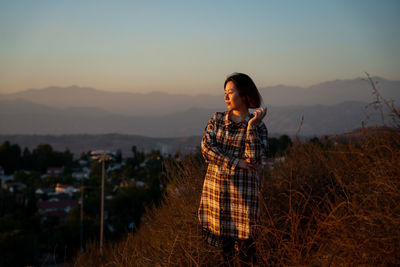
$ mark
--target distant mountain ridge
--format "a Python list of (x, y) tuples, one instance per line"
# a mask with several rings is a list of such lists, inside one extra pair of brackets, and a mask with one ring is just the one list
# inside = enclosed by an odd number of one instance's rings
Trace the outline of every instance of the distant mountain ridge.
[(196, 95), (198, 96), (175, 94), (171, 94), (160, 92), (153, 92), (145, 94), (139, 93), (133, 93), (109, 92), (97, 90), (92, 88), (72, 86), (70, 87), (50, 87), (43, 89), (32, 89), (12, 94), (4, 94), (0, 95), (0, 100), (9, 100), (22, 99), (34, 103), (51, 107), (59, 108), (78, 107), (88, 107), (99, 108), (115, 114), (134, 116), (152, 116), (162, 114), (169, 114), (188, 109), (192, 107), (201, 107), (205, 105), (216, 107), (224, 105), (223, 98), (207, 95)]
[[(24, 100), (2, 100), (0, 104), (0, 134), (51, 134), (55, 135), (72, 134), (102, 134), (115, 133), (131, 135), (141, 135), (155, 138), (168, 137), (181, 137), (202, 135), (205, 125), (215, 111), (222, 111), (226, 109), (211, 109), (191, 108), (186, 111), (149, 117), (119, 115), (95, 108), (55, 108), (28, 102)], [(361, 126), (361, 122), (366, 119), (366, 103), (351, 101), (332, 106), (319, 105), (309, 106), (269, 107), (267, 117), (265, 121), (270, 132), (276, 134), (286, 134), (295, 135), (298, 131), (300, 135), (320, 135), (346, 132)], [(299, 132), (302, 115), (305, 119)]]
[[(264, 88), (260, 90), (265, 102), (270, 105), (277, 106), (306, 105), (334, 105), (348, 101), (354, 101), (370, 103), (374, 100), (370, 83), (366, 79), (360, 78), (349, 80), (339, 80), (329, 81), (313, 85), (306, 88), (302, 87), (280, 85)], [(392, 81), (384, 79), (380, 77), (372, 77), (380, 93), (384, 98), (396, 100), (398, 102), (400, 99), (400, 81)]]
[[(214, 112), (227, 110), (223, 100), (223, 96), (207, 95), (192, 96), (188, 95), (177, 95), (155, 92), (147, 94), (119, 93), (104, 92), (89, 88), (82, 88), (74, 86), (69, 88), (55, 87), (45, 89), (29, 90), (14, 94), (0, 95), (0, 134), (51, 134), (55, 135), (72, 134), (103, 134), (116, 133), (130, 135), (141, 135), (155, 138), (174, 137), (201, 136), (208, 120)], [(365, 109), (366, 105), (374, 100), (371, 87), (366, 81), (359, 79), (354, 80), (334, 81), (324, 83), (307, 88), (278, 86), (259, 89), (268, 107), (268, 114), (265, 120), (270, 133), (279, 134), (322, 135), (347, 132), (360, 127), (362, 122), (367, 119), (367, 113), (372, 111)], [(381, 88), (380, 93), (387, 98), (394, 99), (398, 105), (400, 97), (400, 81), (389, 81), (379, 78), (375, 78)], [(373, 117), (370, 123), (381, 123)], [(304, 115), (304, 122), (300, 121)], [(344, 100), (338, 103), (334, 103), (339, 100)]]
[[(0, 94), (0, 100), (22, 99), (34, 103), (47, 106), (59, 108), (93, 107), (101, 109), (111, 113), (130, 116), (153, 116), (171, 114), (184, 111), (191, 108), (220, 109), (225, 109), (225, 104), (223, 98), (223, 89), (215, 95), (207, 94), (195, 95), (173, 94), (158, 92), (153, 92), (144, 94), (140, 93), (108, 92), (86, 87), (70, 86), (72, 87), (50, 87), (43, 89), (31, 89), (17, 93), (9, 94)], [(371, 85), (365, 79), (357, 78), (350, 80), (338, 80), (321, 83), (306, 88), (300, 87), (283, 85), (260, 88), (260, 92), (263, 97), (265, 105), (270, 106), (315, 105), (335, 105), (347, 101), (356, 101), (370, 103), (373, 99)], [(372, 79), (377, 82), (382, 96), (396, 100), (400, 100), (400, 81), (391, 81), (378, 77)]]

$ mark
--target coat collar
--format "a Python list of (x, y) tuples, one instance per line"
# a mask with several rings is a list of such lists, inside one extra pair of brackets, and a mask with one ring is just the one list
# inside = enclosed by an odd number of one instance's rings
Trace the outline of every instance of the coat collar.
[(224, 117), (225, 125), (230, 126), (228, 125), (235, 126), (246, 126), (251, 118), (254, 117), (254, 114), (250, 113), (249, 114), (244, 120), (238, 123), (235, 122), (230, 119), (229, 118), (229, 111), (226, 111)]

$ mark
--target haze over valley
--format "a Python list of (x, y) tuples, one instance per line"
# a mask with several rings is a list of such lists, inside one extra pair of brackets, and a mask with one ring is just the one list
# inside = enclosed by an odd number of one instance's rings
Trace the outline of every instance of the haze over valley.
[[(70, 87), (50, 87), (43, 89), (32, 89), (12, 94), (0, 94), (0, 134), (101, 134), (114, 133), (134, 135), (141, 135), (149, 137), (182, 137), (202, 135), (206, 123), (214, 112), (226, 110), (222, 93), (197, 95), (172, 94), (156, 92), (146, 94), (132, 93), (114, 93), (102, 91), (91, 88), (83, 88), (76, 86)], [(322, 83), (305, 88), (281, 85), (272, 87), (260, 88), (260, 92), (268, 109), (268, 114), (266, 120), (267, 126), (271, 134), (286, 134), (293, 135), (297, 133), (307, 136), (341, 133), (361, 127), (361, 122), (367, 120), (367, 115), (373, 113), (372, 108), (366, 109), (367, 104), (375, 100), (371, 86), (366, 80), (358, 78), (351, 80), (337, 80)], [(380, 94), (387, 99), (393, 99), (397, 104), (400, 97), (400, 81), (391, 81), (376, 77), (372, 78), (378, 86)], [(302, 116), (304, 120), (300, 132), (299, 128)], [(369, 119), (372, 124), (378, 121)]]

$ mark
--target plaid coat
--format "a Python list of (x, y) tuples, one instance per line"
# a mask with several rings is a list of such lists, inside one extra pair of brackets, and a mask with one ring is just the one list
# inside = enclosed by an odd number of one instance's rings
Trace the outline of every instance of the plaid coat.
[(229, 111), (223, 113), (219, 112), (215, 113), (207, 124), (201, 144), (201, 151), (208, 165), (203, 187), (198, 215), (200, 223), (205, 231), (207, 242), (218, 247), (222, 238), (227, 237), (238, 239), (249, 239), (252, 232), (253, 225), (257, 223), (259, 212), (259, 202), (258, 195), (260, 183), (257, 171), (248, 171), (237, 166), (240, 158), (252, 163), (261, 163), (267, 156), (267, 129), (264, 123), (260, 122), (257, 126), (247, 129), (248, 121), (255, 115), (251, 114), (242, 122), (236, 123), (229, 119)]

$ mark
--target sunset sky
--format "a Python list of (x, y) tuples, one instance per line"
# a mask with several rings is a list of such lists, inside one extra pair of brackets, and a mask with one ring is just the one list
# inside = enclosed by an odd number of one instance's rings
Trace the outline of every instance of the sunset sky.
[(34, 0), (0, 1), (0, 93), (10, 93), (32, 88), (78, 85), (109, 91), (145, 92), (156, 91), (193, 94), (222, 92), (223, 81), (228, 74), (237, 71), (249, 74), (259, 87), (281, 84), (307, 86), (328, 80), (362, 78), (365, 72), (393, 80), (400, 80), (400, 1), (371, 1), (367, 0), (353, 1), (285, 1), (126, 1), (76, 1)]

